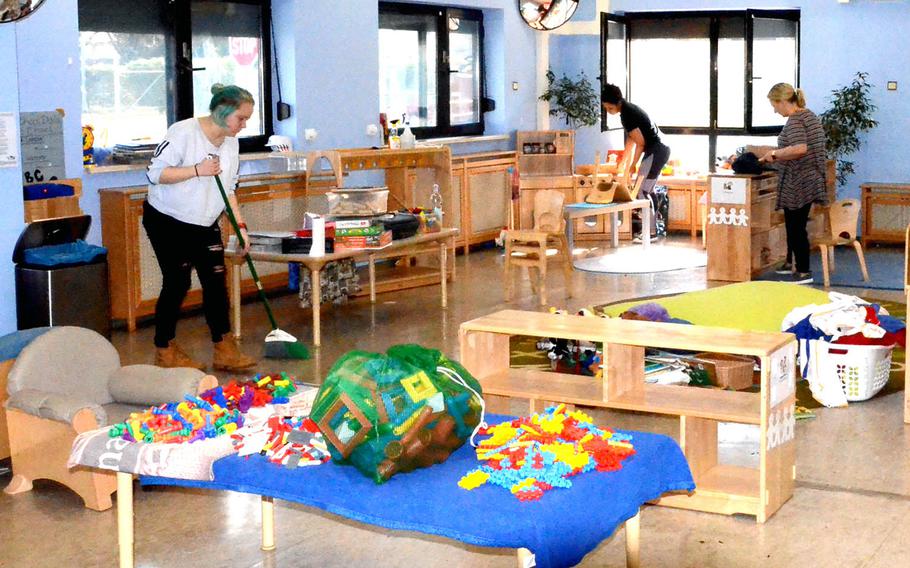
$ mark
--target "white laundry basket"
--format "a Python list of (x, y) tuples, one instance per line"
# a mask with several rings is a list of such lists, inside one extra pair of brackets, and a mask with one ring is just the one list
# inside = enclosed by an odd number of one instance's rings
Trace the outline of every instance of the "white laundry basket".
[(832, 344), (820, 340), (817, 352), (819, 372), (829, 376), (836, 376), (843, 386), (845, 396), (848, 401), (862, 401), (867, 400), (879, 392), (888, 383), (891, 364), (893, 346)]

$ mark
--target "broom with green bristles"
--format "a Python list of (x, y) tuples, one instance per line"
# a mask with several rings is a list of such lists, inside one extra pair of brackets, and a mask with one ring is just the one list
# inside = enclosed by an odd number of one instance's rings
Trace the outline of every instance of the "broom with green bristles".
[[(309, 359), (309, 352), (306, 346), (301, 343), (292, 335), (279, 328), (255, 267), (249, 254), (245, 254), (244, 256), (257, 289), (258, 294), (266, 310), (272, 329), (265, 338), (264, 356), (268, 358), (287, 359)], [(215, 180), (225, 205), (226, 212), (238, 240), (241, 251), (246, 247), (238, 224), (219, 176), (215, 175)]]

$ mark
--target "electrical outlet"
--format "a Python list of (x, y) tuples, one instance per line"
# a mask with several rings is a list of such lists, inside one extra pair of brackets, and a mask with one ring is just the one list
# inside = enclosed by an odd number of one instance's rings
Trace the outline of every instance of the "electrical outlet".
[(312, 128), (307, 128), (304, 132), (305, 140), (310, 141), (311, 141), (315, 140), (318, 134), (317, 130)]
[(374, 124), (368, 124), (366, 128), (366, 135), (369, 136), (373, 137), (377, 135), (378, 133), (378, 126)]
[(514, 91), (518, 91), (519, 89), (519, 84), (517, 81), (513, 81), (512, 84), (512, 90)]

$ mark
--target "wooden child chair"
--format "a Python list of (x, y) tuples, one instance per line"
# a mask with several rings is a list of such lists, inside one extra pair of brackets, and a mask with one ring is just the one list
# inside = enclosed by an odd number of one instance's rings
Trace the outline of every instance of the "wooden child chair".
[[(534, 199), (533, 220), (533, 230), (509, 230), (505, 232), (505, 258), (506, 300), (510, 302), (512, 295), (513, 278), (512, 271), (513, 266), (523, 266), (527, 268), (533, 290), (538, 287), (541, 305), (546, 305), (546, 285), (547, 263), (549, 259), (562, 261), (566, 282), (566, 295), (571, 298), (572, 255), (565, 232), (565, 222), (563, 211), (565, 197), (562, 192), (553, 190), (538, 190)], [(551, 247), (556, 248), (556, 255), (548, 257), (547, 251)], [(537, 286), (534, 278), (530, 278), (532, 269), (537, 269)]]
[[(322, 151), (315, 151), (306, 153), (307, 173), (306, 178), (305, 187), (308, 192), (315, 189), (326, 190), (342, 187), (343, 183), (343, 171), (339, 152), (332, 150), (326, 150)], [(328, 165), (329, 169), (323, 170), (323, 158)]]
[(870, 278), (867, 269), (861, 243), (857, 239), (856, 229), (860, 212), (860, 203), (858, 199), (838, 200), (830, 206), (829, 215), (831, 231), (829, 235), (820, 237), (815, 244), (820, 248), (822, 261), (824, 284), (826, 288), (830, 286), (829, 267), (831, 272), (835, 271), (834, 250), (837, 245), (852, 245), (856, 252), (859, 260), (862, 273), (865, 282), (869, 282)]

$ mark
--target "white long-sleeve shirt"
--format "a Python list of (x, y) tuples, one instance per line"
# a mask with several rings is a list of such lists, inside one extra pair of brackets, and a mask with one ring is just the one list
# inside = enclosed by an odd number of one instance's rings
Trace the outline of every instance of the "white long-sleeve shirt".
[(212, 154), (219, 155), (222, 172), (220, 178), (228, 195), (232, 195), (238, 182), (239, 160), (239, 143), (236, 137), (226, 137), (220, 147), (216, 147), (205, 135), (197, 118), (190, 118), (173, 124), (156, 150), (147, 172), (149, 183), (148, 201), (155, 209), (180, 221), (201, 226), (211, 226), (224, 210), (224, 204), (214, 179), (209, 176), (194, 177), (178, 183), (159, 184), (162, 171), (168, 167), (192, 167)]

